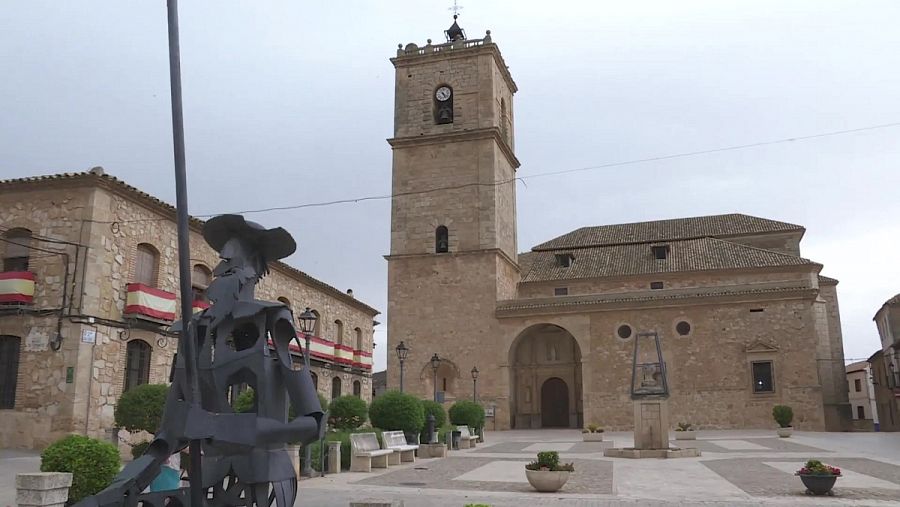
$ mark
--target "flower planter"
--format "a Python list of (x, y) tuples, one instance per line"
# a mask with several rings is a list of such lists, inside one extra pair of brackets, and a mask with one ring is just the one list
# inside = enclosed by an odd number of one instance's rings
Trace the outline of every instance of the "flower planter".
[(696, 436), (697, 430), (688, 430), (686, 431), (674, 431), (675, 436), (675, 440), (696, 440)]
[(807, 494), (816, 495), (833, 495), (832, 489), (838, 477), (835, 475), (817, 475), (801, 474), (800, 477), (803, 484), (807, 489)]
[(789, 426), (790, 427), (782, 427), (777, 429), (777, 433), (779, 437), (783, 438), (787, 438), (791, 436), (792, 434), (793, 428)]
[(582, 433), (584, 443), (585, 442), (599, 442), (603, 441), (603, 433), (596, 432), (598, 433)]
[(557, 492), (567, 481), (571, 472), (565, 471), (553, 471), (531, 470), (526, 470), (526, 476), (528, 481), (534, 489), (540, 492)]

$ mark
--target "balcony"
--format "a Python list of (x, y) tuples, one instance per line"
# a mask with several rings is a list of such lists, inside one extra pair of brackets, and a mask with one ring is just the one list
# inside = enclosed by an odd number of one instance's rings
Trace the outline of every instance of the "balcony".
[(176, 295), (167, 291), (137, 283), (126, 284), (127, 295), (124, 315), (129, 318), (133, 318), (159, 324), (168, 324), (175, 320), (176, 312)]
[(35, 288), (35, 277), (34, 273), (26, 271), (10, 271), (6, 272), (0, 272), (0, 304), (9, 305), (29, 305), (33, 303)]
[(363, 370), (368, 371), (372, 370), (372, 353), (360, 350), (353, 350), (353, 367)]

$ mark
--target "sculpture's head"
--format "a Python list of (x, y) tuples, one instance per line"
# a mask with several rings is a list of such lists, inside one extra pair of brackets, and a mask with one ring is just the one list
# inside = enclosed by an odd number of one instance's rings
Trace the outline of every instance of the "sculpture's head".
[(267, 229), (256, 223), (248, 221), (239, 215), (220, 215), (207, 221), (203, 229), (204, 240), (219, 253), (221, 261), (212, 274), (217, 277), (227, 276), (239, 271), (246, 273), (251, 270), (259, 279), (266, 274), (268, 262), (284, 258), (292, 254), (296, 249), (296, 243), (289, 233), (282, 228)]

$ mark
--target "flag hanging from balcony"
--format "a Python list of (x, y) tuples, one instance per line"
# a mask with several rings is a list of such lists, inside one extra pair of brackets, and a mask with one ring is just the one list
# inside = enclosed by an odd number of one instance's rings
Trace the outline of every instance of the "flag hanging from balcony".
[(32, 304), (35, 290), (35, 277), (34, 273), (28, 272), (2, 272), (0, 275), (0, 303), (9, 303)]
[(176, 300), (175, 294), (156, 288), (137, 283), (131, 283), (126, 285), (127, 293), (126, 305), (124, 313), (129, 316), (146, 317), (170, 322), (175, 320)]

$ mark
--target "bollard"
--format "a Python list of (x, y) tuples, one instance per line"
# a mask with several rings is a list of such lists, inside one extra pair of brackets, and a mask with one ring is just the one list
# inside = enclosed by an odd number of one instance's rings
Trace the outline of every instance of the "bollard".
[(336, 474), (341, 472), (341, 441), (330, 441), (328, 444), (328, 473)]
[(47, 472), (25, 473), (16, 475), (17, 505), (23, 507), (64, 507), (68, 498), (69, 488), (72, 483), (72, 473)]

